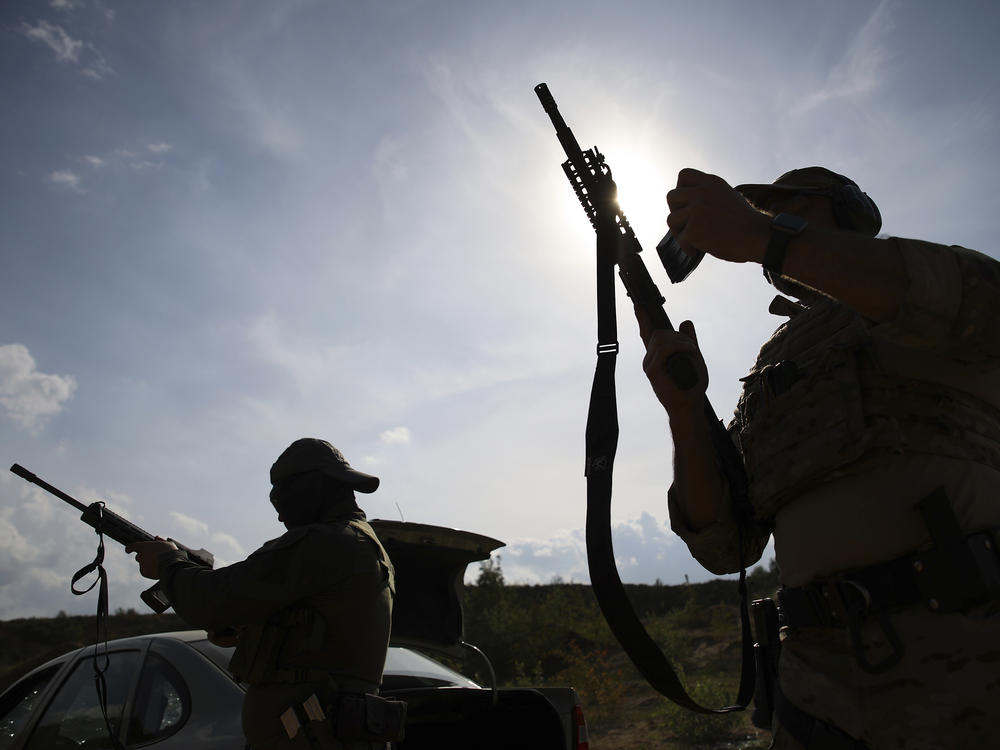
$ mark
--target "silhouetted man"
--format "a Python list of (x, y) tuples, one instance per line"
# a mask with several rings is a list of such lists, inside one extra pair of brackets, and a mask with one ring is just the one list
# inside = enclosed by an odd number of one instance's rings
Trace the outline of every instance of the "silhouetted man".
[[(390, 559), (355, 501), (355, 490), (369, 494), (378, 488), (379, 479), (353, 469), (341, 453), (326, 441), (306, 437), (292, 443), (270, 468), (271, 502), (289, 531), (266, 543), (244, 561), (214, 571), (192, 564), (167, 540), (129, 545), (127, 551), (136, 551), (142, 575), (160, 580), (177, 613), (188, 623), (215, 633), (235, 629), (238, 639), (230, 667), (248, 686), (243, 708), (243, 730), (253, 750), (311, 746), (290, 737), (302, 732), (314, 735), (312, 748), (366, 749), (385, 746), (365, 736), (365, 711), (384, 711), (384, 702), (377, 698), (389, 640), (395, 576)], [(325, 722), (309, 722), (307, 700), (316, 695), (316, 705), (339, 720), (337, 738), (331, 737)], [(350, 714), (358, 726), (347, 730), (345, 715)]]
[[(732, 187), (716, 176), (685, 168), (668, 196), (670, 230), (686, 252), (704, 251), (724, 261), (760, 263), (772, 284), (799, 301), (777, 296), (770, 310), (790, 317), (764, 345), (744, 385), (730, 432), (744, 460), (749, 483), (749, 508), (735, 507), (711, 446), (702, 402), (709, 378), (690, 320), (677, 332), (653, 331), (639, 310), (641, 334), (647, 349), (643, 367), (669, 418), (674, 445), (674, 480), (667, 497), (672, 526), (706, 569), (721, 575), (758, 561), (772, 532), (783, 587), (778, 596), (784, 619), (774, 748), (949, 748), (990, 746), (1000, 717), (1000, 565), (996, 550), (1000, 526), (1000, 263), (972, 250), (898, 238), (876, 238), (882, 222), (876, 205), (852, 180), (817, 166), (788, 172), (773, 183)], [(677, 351), (693, 355), (701, 376), (698, 386), (687, 391), (676, 388), (663, 363)]]

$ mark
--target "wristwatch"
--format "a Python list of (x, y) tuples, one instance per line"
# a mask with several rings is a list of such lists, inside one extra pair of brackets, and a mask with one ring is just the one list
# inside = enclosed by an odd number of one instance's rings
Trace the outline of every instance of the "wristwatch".
[(787, 246), (793, 237), (797, 236), (808, 226), (808, 222), (800, 216), (784, 213), (778, 213), (772, 220), (770, 226), (770, 238), (765, 253), (762, 265), (765, 278), (773, 284), (773, 276), (780, 275), (785, 258)]

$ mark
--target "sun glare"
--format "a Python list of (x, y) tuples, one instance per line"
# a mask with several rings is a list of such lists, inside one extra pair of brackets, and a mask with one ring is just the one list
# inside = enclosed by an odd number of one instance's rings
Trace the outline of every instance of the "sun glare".
[(667, 230), (666, 222), (667, 210), (665, 196), (673, 183), (659, 164), (650, 163), (649, 157), (626, 149), (617, 149), (604, 153), (618, 188), (619, 204), (644, 248), (653, 249)]

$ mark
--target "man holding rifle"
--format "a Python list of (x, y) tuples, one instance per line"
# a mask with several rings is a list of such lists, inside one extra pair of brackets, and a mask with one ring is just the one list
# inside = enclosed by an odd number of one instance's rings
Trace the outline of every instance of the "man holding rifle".
[[(685, 168), (668, 196), (669, 228), (685, 253), (706, 252), (724, 261), (760, 263), (769, 282), (798, 301), (776, 296), (770, 311), (790, 317), (764, 345), (744, 387), (729, 431), (743, 458), (749, 483), (749, 506), (737, 508), (720, 471), (702, 404), (709, 377), (690, 320), (677, 331), (655, 330), (638, 308), (640, 331), (647, 350), (642, 366), (669, 418), (674, 445), (674, 480), (667, 497), (672, 526), (702, 565), (719, 575), (758, 561), (772, 532), (783, 587), (779, 595), (783, 626), (773, 748), (927, 748), (988, 746), (1000, 718), (1000, 557), (1000, 262), (970, 250), (899, 238), (877, 238), (882, 221), (876, 205), (848, 178), (816, 166), (788, 172), (772, 184), (731, 187), (717, 176)], [(666, 359), (680, 351), (692, 355), (700, 377), (694, 389), (679, 389), (666, 371)]]
[(215, 570), (193, 564), (167, 540), (135, 542), (125, 549), (136, 554), (142, 575), (159, 580), (178, 614), (189, 624), (211, 631), (235, 630), (235, 649), (230, 668), (248, 687), (243, 709), (243, 729), (252, 750), (311, 748), (315, 750), (367, 750), (383, 747), (402, 732), (403, 708), (399, 701), (385, 701), (377, 696), (389, 640), (395, 573), (387, 554), (355, 500), (355, 492), (372, 493), (380, 480), (352, 468), (341, 452), (326, 441), (304, 437), (292, 443), (270, 468), (271, 502), (288, 531), (255, 551), (244, 561)]

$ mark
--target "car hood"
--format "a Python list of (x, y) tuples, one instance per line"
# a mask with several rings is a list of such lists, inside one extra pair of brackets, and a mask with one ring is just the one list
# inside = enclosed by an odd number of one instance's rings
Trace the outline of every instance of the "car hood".
[(464, 577), (468, 564), (487, 559), (492, 551), (503, 546), (503, 542), (483, 535), (456, 529), (422, 524), (372, 519), (370, 523), (389, 555), (395, 568), (396, 590), (392, 616), (392, 644), (409, 645), (453, 653), (460, 653), (464, 634), (463, 609)]

